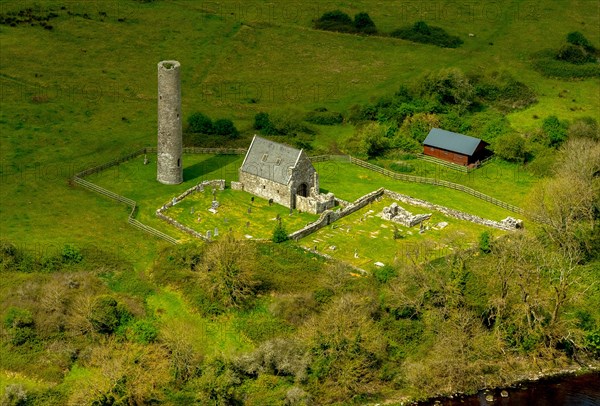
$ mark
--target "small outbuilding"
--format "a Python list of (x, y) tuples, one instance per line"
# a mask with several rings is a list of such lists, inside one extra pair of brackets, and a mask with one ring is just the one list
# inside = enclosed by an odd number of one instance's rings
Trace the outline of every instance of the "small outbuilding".
[(486, 158), (491, 154), (486, 148), (488, 143), (480, 139), (473, 137), (436, 128), (433, 128), (429, 133), (424, 142), (423, 154), (453, 163), (466, 166), (474, 164)]

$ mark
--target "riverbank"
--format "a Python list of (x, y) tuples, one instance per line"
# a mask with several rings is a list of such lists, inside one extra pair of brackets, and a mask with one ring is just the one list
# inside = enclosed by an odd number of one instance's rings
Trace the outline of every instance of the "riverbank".
[[(586, 405), (595, 405), (600, 403), (600, 361), (595, 360), (584, 366), (573, 366), (551, 371), (546, 371), (530, 375), (518, 380), (511, 384), (494, 387), (485, 387), (472, 394), (458, 393), (446, 396), (436, 396), (423, 401), (401, 402), (400, 405), (423, 406), (467, 406), (500, 404), (504, 405), (527, 406), (534, 404), (542, 404), (565, 405), (569, 404)], [(545, 397), (554, 392), (559, 392), (563, 395), (573, 398), (582, 397), (571, 403), (562, 403), (556, 398), (549, 398), (550, 404), (537, 398), (541, 396)], [(585, 403), (588, 399), (591, 403)]]

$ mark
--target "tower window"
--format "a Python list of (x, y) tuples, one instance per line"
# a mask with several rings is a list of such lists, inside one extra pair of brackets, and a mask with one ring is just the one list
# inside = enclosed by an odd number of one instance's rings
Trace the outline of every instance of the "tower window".
[(177, 162), (177, 167), (180, 167), (181, 165), (181, 158), (179, 158)]

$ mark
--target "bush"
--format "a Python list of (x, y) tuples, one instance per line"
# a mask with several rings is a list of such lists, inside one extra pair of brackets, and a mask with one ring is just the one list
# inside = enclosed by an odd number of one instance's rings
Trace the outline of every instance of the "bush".
[(21, 384), (10, 384), (5, 387), (4, 394), (0, 403), (7, 406), (23, 406), (27, 404), (27, 392)]
[(188, 127), (189, 131), (193, 133), (212, 134), (214, 133), (214, 127), (211, 119), (207, 116), (199, 112), (195, 112), (189, 116), (188, 121)]
[(335, 10), (324, 13), (315, 23), (315, 28), (318, 29), (331, 31), (344, 32), (354, 32), (355, 28), (354, 23), (351, 17), (347, 14), (339, 10)]
[(376, 268), (373, 272), (374, 277), (379, 283), (383, 284), (387, 283), (392, 279), (398, 275), (396, 269), (389, 265), (384, 265), (386, 266)]
[(275, 243), (279, 243), (284, 242), (288, 240), (288, 235), (286, 230), (281, 221), (279, 221), (273, 232), (272, 241)]
[(77, 248), (71, 245), (66, 245), (63, 247), (62, 254), (62, 259), (64, 263), (70, 264), (74, 264), (79, 263), (83, 260), (83, 256), (82, 255)]
[(377, 34), (377, 29), (373, 21), (367, 13), (363, 12), (355, 15), (354, 22), (354, 26), (357, 32), (368, 34)]
[(572, 64), (584, 64), (590, 62), (594, 62), (595, 58), (593, 54), (588, 53), (582, 46), (567, 44), (560, 48), (556, 56), (556, 59), (568, 62)]
[(567, 126), (566, 122), (561, 122), (556, 116), (552, 115), (543, 120), (542, 127), (543, 132), (548, 136), (550, 146), (555, 147), (559, 146), (566, 140), (567, 136)]
[(567, 35), (567, 42), (574, 45), (583, 47), (587, 51), (591, 53), (595, 53), (596, 49), (582, 33), (575, 31), (577, 32), (572, 32)]
[(485, 231), (480, 234), (479, 239), (479, 251), (482, 253), (487, 254), (491, 252), (491, 243), (492, 245), (491, 239), (492, 237), (490, 232), (489, 231)]
[(158, 336), (159, 329), (150, 321), (146, 320), (137, 320), (131, 327), (131, 331), (130, 335), (132, 340), (143, 344), (147, 344), (155, 342)]
[(129, 320), (131, 316), (128, 310), (113, 297), (106, 295), (95, 297), (91, 310), (89, 318), (92, 325), (97, 332), (104, 334), (113, 334), (119, 327), (123, 325)]
[(4, 324), (8, 331), (10, 336), (10, 340), (11, 344), (18, 346), (22, 345), (34, 339), (35, 337), (35, 325), (33, 317), (29, 310), (14, 307), (10, 307), (4, 319)]
[(253, 128), (260, 131), (263, 135), (277, 135), (277, 132), (273, 125), (271, 121), (268, 113), (264, 112), (261, 112), (257, 114), (256, 113)]
[(563, 79), (572, 79), (594, 77), (600, 77), (600, 65), (596, 63), (575, 64), (556, 59), (556, 50), (545, 50), (532, 55), (533, 67), (538, 71), (545, 76)]
[(227, 136), (231, 138), (235, 138), (239, 136), (239, 132), (231, 120), (227, 119), (217, 119), (213, 125), (213, 129), (214, 133), (218, 135)]
[(516, 133), (511, 133), (498, 137), (492, 144), (494, 153), (499, 157), (507, 161), (514, 162), (523, 162), (526, 156), (525, 139), (520, 135)]
[(343, 117), (341, 113), (328, 111), (325, 109), (320, 109), (312, 111), (306, 114), (305, 121), (315, 124), (322, 125), (332, 125), (341, 124), (343, 121)]
[(413, 25), (400, 28), (390, 33), (391, 37), (399, 38), (415, 42), (436, 45), (440, 47), (451, 48), (458, 48), (463, 42), (459, 37), (450, 35), (442, 28), (427, 25), (424, 21), (418, 21)]

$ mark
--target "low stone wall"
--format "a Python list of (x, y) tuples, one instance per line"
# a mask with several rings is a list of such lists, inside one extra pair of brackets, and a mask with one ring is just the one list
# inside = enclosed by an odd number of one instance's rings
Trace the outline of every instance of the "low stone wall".
[(156, 215), (159, 218), (174, 226), (182, 231), (186, 232), (194, 237), (201, 239), (205, 241), (211, 241), (205, 237), (205, 236), (186, 226), (180, 223), (172, 218), (165, 215), (160, 212), (157, 212)]
[(368, 204), (383, 196), (385, 189), (381, 188), (377, 190), (361, 197), (354, 202), (347, 204), (344, 208), (337, 211), (327, 210), (320, 215), (319, 219), (314, 222), (309, 224), (303, 228), (292, 233), (288, 237), (296, 241), (306, 236), (311, 234), (335, 221), (336, 221), (363, 208)]
[(195, 237), (207, 241), (211, 241), (207, 237), (188, 227), (180, 223), (174, 219), (162, 213), (189, 195), (198, 192), (203, 192), (205, 187), (214, 187), (221, 191), (225, 189), (225, 180), (219, 179), (221, 180), (206, 180), (188, 189), (184, 192), (159, 208), (156, 212), (156, 216), (179, 229)]
[(395, 192), (385, 189), (385, 195), (393, 199), (404, 203), (437, 211), (447, 216), (461, 220), (469, 221), (474, 223), (508, 231), (513, 231), (516, 227), (512, 227), (506, 223), (494, 221), (443, 206), (442, 206)]
[(243, 183), (235, 181), (231, 181), (230, 185), (232, 190), (239, 190), (239, 191), (243, 190)]

